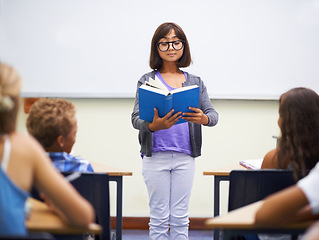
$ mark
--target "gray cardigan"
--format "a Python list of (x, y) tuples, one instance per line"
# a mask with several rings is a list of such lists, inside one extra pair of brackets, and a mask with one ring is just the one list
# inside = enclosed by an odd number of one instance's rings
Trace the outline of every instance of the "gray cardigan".
[[(148, 126), (149, 122), (139, 119), (139, 103), (138, 88), (147, 81), (150, 77), (155, 80), (155, 71), (152, 71), (143, 75), (140, 79), (137, 84), (137, 88), (134, 107), (131, 117), (132, 124), (134, 128), (139, 130), (139, 142), (141, 146), (140, 152), (144, 154), (148, 157), (152, 155), (153, 143), (153, 135)], [(186, 72), (187, 76), (187, 80), (183, 84), (183, 86), (196, 85), (200, 86), (199, 108), (209, 117), (209, 123), (205, 126), (215, 126), (218, 121), (218, 114), (211, 104), (207, 91), (206, 87), (200, 77), (190, 74)], [(192, 148), (192, 157), (197, 157), (201, 155), (202, 138), (201, 125), (189, 122), (189, 127), (191, 144)]]

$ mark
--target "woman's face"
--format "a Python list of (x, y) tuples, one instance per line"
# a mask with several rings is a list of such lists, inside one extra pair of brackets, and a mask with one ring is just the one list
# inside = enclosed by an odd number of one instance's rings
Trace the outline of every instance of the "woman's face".
[[(167, 51), (164, 52), (159, 50), (157, 47), (157, 49), (160, 57), (162, 58), (163, 62), (175, 62), (182, 57), (184, 48), (184, 46), (179, 50), (175, 50), (173, 47), (172, 43), (169, 43), (169, 47)], [(172, 29), (164, 38), (160, 39), (158, 43), (169, 42), (180, 40), (176, 35), (174, 29)]]

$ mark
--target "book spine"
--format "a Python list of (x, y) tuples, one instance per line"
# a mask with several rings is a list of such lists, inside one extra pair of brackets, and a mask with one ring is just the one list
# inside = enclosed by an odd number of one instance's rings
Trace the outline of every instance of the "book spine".
[(165, 102), (165, 116), (172, 108), (173, 103), (173, 99), (172, 95), (168, 95), (167, 97), (166, 95)]

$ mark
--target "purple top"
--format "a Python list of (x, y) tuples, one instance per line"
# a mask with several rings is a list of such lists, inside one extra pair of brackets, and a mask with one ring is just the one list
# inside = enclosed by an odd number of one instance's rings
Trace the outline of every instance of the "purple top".
[[(166, 151), (172, 151), (184, 153), (190, 155), (191, 155), (192, 151), (190, 140), (189, 131), (189, 127), (188, 122), (184, 122), (186, 123), (176, 124), (171, 127), (172, 128), (157, 131), (153, 133), (153, 152)], [(167, 84), (161, 75), (159, 71), (156, 71), (156, 75), (167, 88), (170, 91), (174, 89)], [(184, 72), (185, 80), (187, 77), (186, 72), (185, 74)]]

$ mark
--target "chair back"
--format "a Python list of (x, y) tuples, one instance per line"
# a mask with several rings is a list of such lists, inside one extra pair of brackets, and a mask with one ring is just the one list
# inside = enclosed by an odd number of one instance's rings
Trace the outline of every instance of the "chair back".
[(234, 170), (230, 172), (229, 198), (228, 207), (228, 211), (230, 211), (247, 205), (252, 203), (263, 199), (269, 195), (276, 192), (295, 184), (296, 182), (293, 176), (293, 172), (290, 170), (278, 170), (263, 169), (261, 170)]
[[(111, 240), (111, 228), (110, 211), (109, 182), (109, 178), (108, 174), (104, 173), (82, 173), (79, 177), (71, 181), (71, 183), (78, 192), (86, 199), (91, 203), (95, 210), (96, 216), (96, 222), (102, 226), (103, 230), (102, 235), (95, 237), (102, 240)], [(61, 172), (66, 177), (73, 173), (69, 173)]]
[[(108, 174), (104, 173), (81, 173), (61, 172), (66, 178), (70, 175), (75, 175), (79, 174), (79, 176), (73, 180), (71, 177), (70, 182), (79, 193), (86, 199), (90, 202), (94, 209), (96, 214), (96, 222), (102, 226), (103, 230), (102, 234), (99, 236), (95, 236), (95, 239), (107, 240), (111, 240), (111, 231), (110, 208), (109, 185), (109, 178)], [(43, 201), (40, 197), (38, 192), (34, 187), (31, 192), (32, 197), (39, 200)]]

